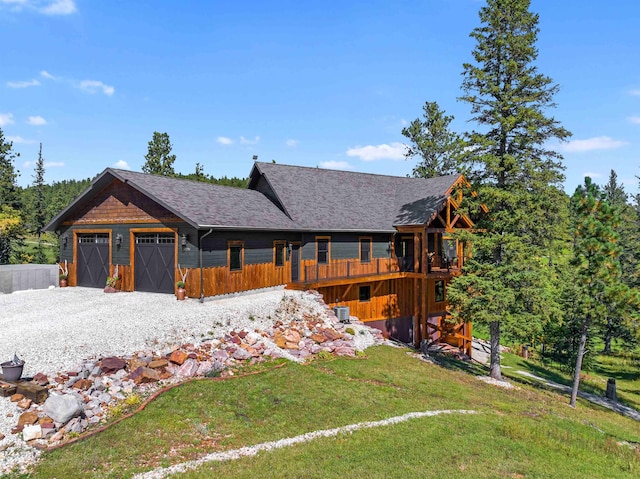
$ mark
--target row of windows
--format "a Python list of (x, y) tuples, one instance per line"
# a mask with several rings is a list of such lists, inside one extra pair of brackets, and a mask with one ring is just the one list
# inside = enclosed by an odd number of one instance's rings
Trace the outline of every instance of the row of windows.
[[(434, 298), (435, 302), (443, 302), (445, 299), (445, 280), (436, 280), (435, 283), (435, 293)], [(371, 297), (371, 286), (369, 285), (359, 286), (359, 302), (365, 302), (370, 301)]]
[[(328, 264), (330, 259), (329, 250), (329, 238), (318, 237), (316, 240), (316, 245), (317, 251), (316, 256), (318, 264)], [(360, 260), (362, 262), (370, 262), (371, 258), (372, 242), (371, 238), (360, 238), (359, 242)]]

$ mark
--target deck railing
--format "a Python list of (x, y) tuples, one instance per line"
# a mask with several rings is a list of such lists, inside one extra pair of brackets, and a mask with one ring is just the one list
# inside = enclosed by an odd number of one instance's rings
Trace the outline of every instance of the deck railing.
[(344, 261), (338, 261), (327, 264), (318, 264), (305, 266), (304, 271), (304, 282), (314, 282), (329, 279), (349, 278), (376, 275), (400, 271), (396, 260), (389, 258), (377, 258), (367, 262), (361, 262), (360, 260)]

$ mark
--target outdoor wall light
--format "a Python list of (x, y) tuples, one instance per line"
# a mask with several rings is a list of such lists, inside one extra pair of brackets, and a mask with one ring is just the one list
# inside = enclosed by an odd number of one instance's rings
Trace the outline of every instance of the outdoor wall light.
[(185, 247), (187, 246), (188, 236), (187, 234), (182, 234), (181, 237), (181, 246)]
[(116, 246), (121, 246), (123, 239), (123, 238), (122, 234), (117, 234), (116, 237), (116, 242), (115, 240)]
[(63, 235), (61, 239), (62, 239), (62, 243), (64, 247), (66, 247), (68, 242), (68, 237), (65, 233), (65, 235)]

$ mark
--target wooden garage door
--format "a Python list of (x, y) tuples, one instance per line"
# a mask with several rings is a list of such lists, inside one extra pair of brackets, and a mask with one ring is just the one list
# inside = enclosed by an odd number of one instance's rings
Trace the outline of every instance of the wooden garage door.
[(134, 287), (136, 291), (174, 293), (175, 269), (175, 235), (171, 233), (136, 234), (135, 240), (134, 269), (135, 283)]
[(104, 287), (106, 283), (106, 279), (109, 273), (109, 233), (99, 233), (97, 234), (78, 234), (77, 255), (77, 283), (79, 286), (92, 287)]

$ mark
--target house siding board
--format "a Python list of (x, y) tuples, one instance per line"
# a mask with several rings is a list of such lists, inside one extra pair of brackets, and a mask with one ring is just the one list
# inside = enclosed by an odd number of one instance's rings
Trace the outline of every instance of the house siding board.
[(302, 245), (301, 258), (304, 262), (304, 260), (316, 260), (316, 244), (315, 239), (316, 235), (308, 234), (304, 234), (302, 240), (303, 244)]

